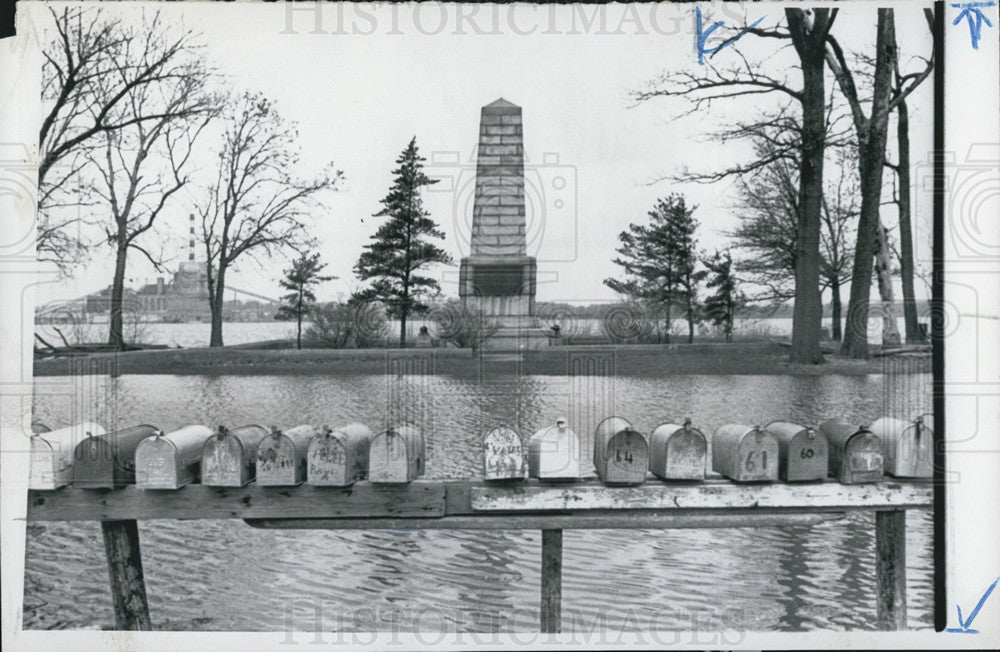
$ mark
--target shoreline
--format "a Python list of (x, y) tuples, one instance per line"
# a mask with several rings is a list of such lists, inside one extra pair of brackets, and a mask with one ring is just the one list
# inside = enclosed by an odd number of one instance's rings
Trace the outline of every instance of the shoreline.
[(852, 360), (831, 356), (821, 365), (800, 365), (787, 362), (787, 347), (775, 342), (728, 343), (708, 343), (657, 345), (601, 345), (559, 346), (524, 352), (498, 352), (448, 348), (370, 349), (286, 349), (274, 350), (234, 347), (172, 349), (89, 354), (85, 356), (34, 360), (34, 375), (47, 377), (84, 374), (134, 375), (379, 375), (387, 373), (408, 373), (477, 377), (486, 369), (491, 373), (526, 375), (580, 375), (598, 361), (601, 372), (619, 376), (653, 377), (679, 375), (792, 375), (797, 376), (931, 373), (931, 356), (927, 354)]

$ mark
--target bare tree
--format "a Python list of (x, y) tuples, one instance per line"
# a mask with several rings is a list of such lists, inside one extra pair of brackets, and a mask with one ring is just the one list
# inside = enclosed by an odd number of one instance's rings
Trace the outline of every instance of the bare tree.
[(205, 247), (207, 284), (211, 314), (210, 346), (223, 346), (223, 300), (227, 273), (240, 259), (275, 254), (284, 249), (291, 249), (301, 254), (312, 242), (308, 230), (311, 209), (320, 206), (318, 199), (322, 191), (334, 188), (341, 176), (341, 172), (328, 168), (312, 181), (295, 178), (293, 171), (298, 162), (297, 130), (279, 116), (271, 102), (259, 94), (245, 92), (228, 100), (222, 115), (223, 132), (214, 177), (196, 208), (201, 222), (201, 241)]
[[(89, 150), (84, 154), (98, 174), (92, 190), (110, 216), (97, 220), (103, 229), (106, 241), (115, 251), (115, 266), (110, 297), (109, 344), (120, 349), (124, 346), (123, 329), (123, 295), (128, 253), (133, 249), (140, 252), (159, 270), (163, 254), (153, 254), (139, 239), (152, 228), (172, 198), (190, 180), (185, 172), (196, 138), (217, 112), (218, 100), (204, 90), (210, 71), (198, 60), (191, 59), (183, 69), (186, 73), (155, 84), (133, 86), (111, 114), (118, 123), (144, 111), (155, 112), (160, 117), (132, 123), (128, 127), (102, 132), (97, 138), (103, 145)], [(127, 66), (127, 62), (118, 62), (119, 67)]]
[(39, 167), (39, 224), (37, 246), (39, 259), (55, 263), (66, 272), (83, 251), (82, 242), (69, 229), (78, 225), (78, 216), (65, 212), (80, 204), (76, 183), (82, 170), (92, 159), (87, 154), (100, 144), (96, 137), (162, 117), (158, 108), (143, 107), (131, 112), (121, 110), (134, 91), (179, 79), (186, 75), (187, 55), (198, 50), (192, 32), (174, 33), (159, 12), (144, 17), (141, 25), (128, 25), (119, 17), (98, 7), (51, 8), (56, 37), (44, 48), (42, 96), (47, 110), (38, 133), (42, 157)]
[[(649, 90), (635, 94), (640, 101), (662, 96), (685, 97), (692, 101), (692, 113), (719, 99), (778, 94), (794, 100), (801, 109), (799, 149), (801, 153), (799, 175), (795, 283), (791, 361), (815, 364), (823, 361), (820, 343), (822, 307), (819, 283), (820, 257), (819, 253), (823, 179), (823, 157), (827, 130), (824, 76), (825, 43), (838, 10), (789, 8), (784, 11), (786, 26), (777, 25), (769, 28), (738, 27), (729, 40), (733, 42), (745, 33), (781, 40), (790, 40), (799, 59), (802, 81), (801, 88), (792, 88), (786, 77), (767, 74), (763, 64), (751, 64), (735, 43), (727, 48), (714, 50), (739, 59), (739, 63), (723, 69), (707, 63), (704, 74), (681, 72), (665, 75)], [(759, 161), (762, 167), (768, 161)]]
[[(763, 289), (749, 299), (758, 302), (767, 302), (778, 305), (794, 297), (793, 277), (797, 262), (796, 233), (798, 227), (797, 158), (791, 150), (786, 158), (769, 157), (770, 142), (762, 142), (757, 145), (758, 157), (774, 159), (767, 167), (740, 178), (739, 184), (741, 224), (729, 234), (736, 246), (748, 254), (738, 260), (735, 266), (742, 278)], [(831, 290), (832, 336), (836, 341), (841, 338), (841, 301), (840, 288), (849, 278), (850, 245), (851, 225), (858, 215), (856, 169), (852, 161), (851, 149), (840, 144), (833, 148), (836, 174), (825, 174), (821, 217), (820, 248), (820, 291)]]
[[(893, 94), (892, 75), (897, 66), (897, 52), (893, 9), (878, 9), (875, 56), (870, 110), (866, 113), (859, 96), (852, 71), (848, 66), (844, 52), (837, 40), (832, 35), (827, 38), (826, 60), (850, 108), (858, 143), (858, 160), (861, 194), (861, 206), (852, 274), (847, 327), (841, 350), (846, 357), (868, 358), (867, 325), (874, 257), (880, 240), (885, 240), (880, 220), (880, 209), (889, 115), (933, 70), (935, 52), (925, 61), (924, 69), (907, 76), (904, 87)], [(883, 300), (883, 324), (888, 320), (894, 325), (894, 313), (889, 302)], [(933, 13), (927, 8), (925, 15), (933, 32)], [(883, 281), (883, 292), (892, 285)], [(886, 244), (880, 248), (886, 252)]]

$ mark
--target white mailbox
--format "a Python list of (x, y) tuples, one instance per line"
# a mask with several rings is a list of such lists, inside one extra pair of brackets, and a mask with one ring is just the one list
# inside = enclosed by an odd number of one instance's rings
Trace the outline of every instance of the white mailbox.
[(45, 490), (57, 489), (72, 483), (74, 451), (78, 443), (90, 436), (100, 436), (105, 434), (104, 428), (95, 422), (84, 422), (69, 427), (33, 434), (30, 439), (29, 488)]
[(202, 425), (190, 425), (167, 434), (160, 433), (142, 440), (137, 446), (135, 455), (136, 465), (136, 485), (143, 489), (178, 489), (197, 480), (199, 476), (202, 450), (206, 440), (214, 434), (211, 429)]
[(536, 432), (529, 441), (529, 476), (544, 481), (566, 481), (580, 479), (580, 444), (578, 435), (569, 428), (565, 419), (560, 417), (555, 425), (544, 428)]

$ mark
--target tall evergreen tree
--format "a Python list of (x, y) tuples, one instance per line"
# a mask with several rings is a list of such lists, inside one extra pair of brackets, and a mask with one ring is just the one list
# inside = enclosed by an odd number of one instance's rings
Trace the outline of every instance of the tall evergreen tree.
[(326, 263), (320, 263), (318, 252), (311, 255), (303, 254), (285, 272), (285, 278), (279, 282), (281, 287), (290, 291), (282, 297), (282, 303), (277, 310), (277, 319), (295, 319), (297, 323), (297, 348), (301, 350), (302, 340), (302, 323), (304, 315), (308, 314), (316, 305), (316, 298), (312, 289), (315, 285), (337, 278), (333, 276), (322, 275), (322, 270), (326, 267)]
[(395, 180), (387, 195), (381, 201), (384, 208), (373, 216), (388, 218), (371, 238), (372, 242), (366, 246), (355, 267), (355, 272), (361, 281), (371, 281), (371, 286), (352, 295), (353, 303), (377, 300), (386, 304), (388, 315), (400, 319), (400, 345), (405, 346), (407, 317), (411, 314), (422, 314), (429, 308), (422, 300), (441, 291), (439, 284), (434, 278), (418, 273), (433, 263), (452, 264), (452, 259), (444, 250), (428, 241), (428, 237), (443, 239), (445, 235), (422, 207), (420, 188), (437, 182), (423, 173), (423, 163), (426, 159), (419, 155), (414, 136), (396, 161), (398, 167), (394, 170)]
[(675, 193), (658, 201), (654, 209), (648, 213), (650, 220), (648, 225), (632, 224), (619, 235), (620, 245), (616, 250), (619, 255), (613, 262), (623, 267), (625, 279), (607, 278), (604, 282), (608, 287), (630, 298), (663, 307), (666, 324), (666, 340), (669, 344), (669, 331), (672, 318), (672, 307), (677, 304), (683, 306), (688, 324), (688, 342), (693, 341), (697, 302), (697, 287), (705, 272), (695, 270), (697, 262), (695, 232), (699, 224), (692, 215), (698, 206), (687, 207), (684, 197)]
[(744, 301), (742, 294), (737, 291), (735, 278), (732, 273), (732, 258), (728, 251), (721, 255), (717, 250), (712, 258), (707, 258), (702, 261), (710, 275), (707, 284), (708, 288), (714, 288), (715, 292), (706, 298), (703, 305), (704, 314), (711, 324), (723, 327), (726, 342), (732, 342), (732, 337), (735, 311)]

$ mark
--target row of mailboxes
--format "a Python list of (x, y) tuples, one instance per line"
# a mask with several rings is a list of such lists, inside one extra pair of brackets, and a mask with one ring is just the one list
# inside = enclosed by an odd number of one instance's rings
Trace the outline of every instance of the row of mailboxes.
[[(71, 483), (84, 488), (112, 488), (134, 483), (147, 489), (175, 489), (198, 480), (209, 486), (239, 487), (253, 481), (266, 486), (288, 486), (306, 483), (318, 486), (346, 486), (365, 478), (374, 483), (407, 483), (424, 473), (426, 450), (423, 434), (411, 424), (396, 425), (377, 435), (360, 423), (333, 428), (302, 425), (283, 431), (250, 425), (231, 430), (192, 425), (166, 434), (151, 424), (137, 426), (109, 434), (98, 424), (88, 422), (52, 431), (41, 424), (32, 424), (29, 486), (34, 489), (54, 489)], [(884, 472), (897, 477), (925, 478), (933, 475), (933, 434), (929, 414), (909, 422), (885, 416), (866, 427), (830, 419), (816, 429), (786, 422), (773, 422), (763, 427), (733, 424), (722, 425), (712, 437), (712, 470), (738, 482), (815, 481), (831, 476), (846, 484), (881, 481)], [(708, 440), (688, 419), (683, 425), (667, 423), (656, 427), (647, 438), (622, 417), (609, 417), (596, 426), (593, 458), (598, 477), (607, 484), (631, 485), (645, 482), (647, 471), (664, 480), (704, 480)], [(487, 432), (482, 443), (484, 480), (523, 480), (526, 467), (530, 477), (550, 482), (580, 479), (580, 439), (563, 418), (537, 432), (529, 440), (526, 456), (518, 432), (503, 426)]]
[(56, 489), (69, 484), (90, 489), (109, 489), (133, 483), (144, 489), (176, 489), (197, 481), (212, 487), (241, 487), (253, 481), (265, 486), (293, 486), (304, 482), (318, 486), (346, 486), (365, 478), (374, 483), (406, 483), (423, 474), (426, 456), (424, 438), (419, 429), (409, 424), (391, 427), (377, 436), (364, 424), (354, 423), (333, 429), (302, 425), (284, 431), (249, 425), (230, 430), (222, 426), (215, 431), (201, 425), (190, 425), (166, 434), (153, 425), (141, 425), (108, 434), (96, 423), (83, 423), (55, 431), (33, 426), (29, 475), (30, 489)]
[[(897, 477), (932, 478), (932, 437), (927, 414), (911, 422), (883, 417), (869, 426), (857, 426), (833, 419), (813, 428), (787, 422), (773, 422), (763, 427), (734, 424), (722, 425), (712, 437), (712, 470), (737, 482), (814, 482), (832, 476), (846, 485), (881, 481), (884, 472)], [(683, 425), (662, 424), (646, 437), (622, 417), (608, 417), (595, 430), (593, 460), (599, 479), (608, 484), (642, 484), (648, 471), (664, 480), (700, 480), (705, 478), (707, 438), (687, 420)], [(580, 479), (580, 437), (560, 418), (555, 425), (538, 431), (528, 440), (528, 476), (544, 481), (560, 481)], [(516, 480), (524, 478), (524, 458), (520, 435), (506, 425), (487, 432), (483, 440), (483, 472), (485, 481)]]

